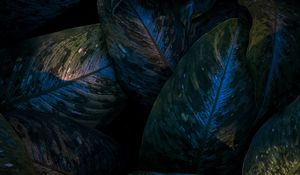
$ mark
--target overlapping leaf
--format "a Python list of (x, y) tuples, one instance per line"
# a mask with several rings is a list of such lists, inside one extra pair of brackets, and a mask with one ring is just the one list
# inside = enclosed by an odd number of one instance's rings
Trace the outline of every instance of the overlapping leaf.
[(200, 15), (197, 15), (192, 18), (186, 18), (184, 19), (189, 20), (190, 26), (187, 26), (188, 36), (187, 34), (188, 45), (190, 46), (195, 42), (203, 35), (211, 30), (219, 24), (228, 19), (238, 17), (239, 14), (238, 11), (239, 10), (236, 2), (229, 0), (231, 1), (225, 0), (219, 0), (215, 2), (213, 7), (208, 11), (207, 12)]
[(250, 39), (247, 53), (247, 57), (251, 71), (255, 81), (255, 86), (257, 106), (260, 108), (259, 117), (263, 116), (268, 110), (284, 106), (287, 102), (296, 98), (300, 91), (300, 71), (299, 67), (300, 61), (300, 44), (298, 43), (300, 38), (300, 24), (299, 3), (292, 0), (283, 1), (277, 0), (259, 0), (255, 1), (247, 0), (239, 0), (240, 4), (247, 7), (251, 14), (253, 19), (253, 25), (250, 32)]
[(79, 4), (80, 0), (50, 0), (52, 1), (44, 0), (16, 0), (12, 1), (8, 0), (1, 0), (0, 9), (0, 44), (1, 46), (6, 44), (6, 41), (13, 41), (22, 38), (27, 34), (37, 28), (46, 23), (65, 12), (67, 9), (77, 4)]
[(62, 174), (110, 174), (118, 174), (124, 171), (126, 164), (122, 155), (120, 147), (110, 138), (95, 130), (84, 127), (69, 119), (59, 117), (49, 114), (27, 110), (19, 110), (3, 114), (9, 121), (12, 126), (16, 131), (25, 145), (27, 151), (39, 172), (43, 168), (47, 168)]
[(32, 175), (34, 174), (33, 165), (31, 164), (29, 156), (28, 156), (24, 145), (18, 137), (13, 129), (0, 113), (0, 174), (23, 175)]
[(209, 174), (213, 174), (217, 172), (228, 173), (232, 170), (231, 174), (238, 172), (236, 161), (240, 159), (238, 155), (243, 147), (252, 123), (255, 119), (256, 113), (254, 102), (253, 84), (243, 62), (244, 54), (247, 43), (247, 39), (248, 30), (236, 19), (230, 19), (218, 26), (198, 40), (181, 60), (177, 67), (176, 71), (171, 78), (167, 81), (154, 105), (144, 131), (143, 141), (141, 149), (141, 161), (144, 168), (160, 171), (191, 172), (189, 173), (202, 172)]
[(167, 11), (160, 11), (156, 9), (146, 8), (137, 0), (122, 1), (98, 0), (98, 6), (100, 19), (103, 25), (103, 29), (106, 34), (106, 38), (108, 50), (114, 61), (117, 76), (125, 90), (143, 98), (141, 103), (151, 106), (164, 83), (175, 68), (178, 60), (186, 47), (183, 27), (175, 17), (173, 12)]
[(2, 99), (2, 104), (9, 108), (27, 109), (54, 114), (70, 118), (85, 124), (93, 126), (98, 124), (103, 125), (107, 124), (119, 113), (123, 106), (125, 98), (124, 94), (115, 80), (111, 64), (102, 45), (101, 46), (100, 39), (102, 34), (97, 24), (67, 30), (39, 37), (23, 42), (19, 45), (13, 47), (2, 51), (2, 63), (6, 60), (16, 60), (6, 65), (1, 64), (1, 68), (7, 66), (11, 68), (1, 71), (7, 75), (7, 77), (3, 76), (0, 82), (0, 99)]
[(245, 175), (262, 174), (271, 175), (275, 174), (282, 175), (295, 175), (300, 173), (300, 116), (300, 98), (297, 98), (293, 103), (288, 106), (285, 110), (280, 112), (273, 117), (263, 125), (261, 129), (256, 134), (250, 146), (249, 150), (247, 154), (244, 162), (243, 173)]

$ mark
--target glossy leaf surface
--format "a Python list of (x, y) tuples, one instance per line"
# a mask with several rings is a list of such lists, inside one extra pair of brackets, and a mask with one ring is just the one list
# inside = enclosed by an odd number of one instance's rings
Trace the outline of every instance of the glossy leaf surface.
[(87, 128), (69, 119), (59, 117), (44, 113), (27, 110), (23, 111), (17, 111), (6, 113), (4, 115), (8, 120), (23, 142), (26, 146), (26, 150), (40, 172), (40, 167), (45, 167), (54, 171), (58, 171), (62, 174), (110, 174), (117, 174), (123, 171), (126, 163), (122, 162), (124, 160), (119, 147), (113, 140), (101, 133), (95, 130)]
[(300, 173), (300, 115), (300, 98), (298, 97), (293, 103), (287, 106), (285, 110), (278, 113), (265, 123), (257, 133), (252, 141), (244, 162), (243, 175), (263, 174), (268, 175), (296, 175)]
[(249, 44), (247, 52), (247, 58), (249, 66), (255, 81), (255, 86), (257, 106), (260, 108), (259, 117), (263, 116), (268, 110), (281, 107), (286, 105), (288, 101), (295, 99), (299, 95), (300, 89), (300, 71), (299, 67), (300, 61), (300, 47), (299, 43), (300, 37), (300, 5), (297, 1), (289, 0), (285, 1), (275, 0), (259, 0), (255, 1), (249, 0), (239, 0), (240, 5), (247, 7), (253, 19), (253, 24), (250, 33)]
[(141, 151), (141, 161), (144, 167), (154, 169), (158, 171), (169, 171), (212, 174), (217, 172), (221, 172), (225, 174), (234, 168), (234, 172), (238, 172), (235, 161), (239, 159), (238, 155), (243, 147), (249, 131), (251, 124), (255, 119), (255, 115), (254, 96), (252, 87), (253, 85), (243, 62), (243, 57), (247, 42), (247, 29), (236, 19), (230, 19), (219, 25), (211, 31), (203, 36), (195, 43), (181, 60), (173, 76), (167, 81), (154, 105), (144, 131), (143, 141)]
[(186, 47), (183, 27), (175, 17), (171, 11), (161, 11), (157, 9), (146, 8), (137, 0), (120, 1), (102, 0), (98, 0), (99, 15), (103, 25), (103, 29), (106, 34), (107, 45), (109, 52), (113, 59), (117, 77), (125, 90), (143, 99), (140, 101), (147, 106), (151, 106), (164, 83), (174, 70), (179, 59)]
[(100, 43), (101, 33), (98, 24), (70, 29), (32, 39), (13, 47), (2, 51), (3, 56), (1, 61), (10, 60), (7, 64), (2, 64), (1, 67), (11, 67), (7, 69), (2, 69), (2, 74), (6, 74), (10, 76), (3, 76), (0, 82), (0, 98), (4, 104), (10, 108), (27, 109), (54, 114), (70, 118), (80, 122), (91, 126), (108, 124), (121, 110), (126, 97), (115, 80), (114, 73), (110, 61), (107, 57), (105, 51)]
[(33, 166), (30, 161), (30, 159), (25, 149), (24, 145), (18, 137), (13, 129), (10, 125), (0, 113), (0, 174), (7, 175), (33, 175), (34, 173)]

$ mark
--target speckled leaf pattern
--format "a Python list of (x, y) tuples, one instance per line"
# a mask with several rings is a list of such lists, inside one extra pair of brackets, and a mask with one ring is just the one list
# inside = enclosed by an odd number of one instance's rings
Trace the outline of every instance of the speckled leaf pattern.
[(18, 137), (13, 129), (3, 116), (0, 113), (0, 174), (3, 175), (35, 175), (34, 171), (33, 166), (30, 162), (30, 158), (25, 149), (25, 146)]
[(31, 39), (4, 51), (6, 55), (2, 61), (9, 60), (15, 60), (12, 64), (11, 71), (7, 77), (0, 80), (0, 97), (7, 106), (19, 109), (31, 109), (36, 111), (45, 112), (71, 118), (77, 121), (90, 126), (94, 126), (98, 124), (103, 125), (110, 123), (117, 114), (122, 110), (126, 96), (120, 88), (115, 79), (113, 70), (111, 65), (111, 61), (107, 58), (105, 50), (102, 48), (100, 40), (102, 34), (98, 24), (70, 29), (32, 39)]
[(184, 38), (184, 32), (181, 24), (175, 18), (172, 12), (167, 11), (163, 12), (144, 7), (138, 0), (130, 0), (122, 1), (117, 5), (109, 0), (98, 0), (98, 7), (100, 19), (103, 29), (106, 34), (106, 41), (109, 52), (113, 59), (117, 77), (120, 81), (120, 85), (127, 91), (137, 96), (142, 98), (141, 103), (151, 106), (164, 83), (174, 70), (179, 59), (186, 46)]
[(243, 175), (263, 174), (266, 175), (298, 175), (300, 172), (300, 104), (300, 96), (294, 102), (287, 106), (285, 110), (281, 111), (274, 116), (262, 126), (256, 134), (251, 144), (248, 152), (245, 159), (243, 169)]
[(154, 105), (144, 131), (143, 140), (140, 155), (142, 166), (160, 171), (169, 171), (195, 173), (202, 173), (212, 174), (216, 173), (225, 174), (234, 168), (234, 172), (238, 172), (237, 167), (238, 156), (245, 143), (251, 124), (255, 119), (256, 112), (254, 104), (253, 84), (243, 62), (244, 54), (247, 42), (247, 35), (248, 29), (236, 19), (230, 19), (219, 25), (199, 39), (189, 50), (181, 60), (177, 67), (176, 71), (164, 86)]
[(9, 40), (17, 40), (23, 38), (27, 34), (37, 28), (53, 19), (61, 14), (71, 7), (79, 3), (80, 0), (24, 0), (16, 0), (12, 1), (8, 0), (1, 0), (0, 7), (0, 45), (5, 44), (4, 41)]
[(300, 59), (300, 47), (299, 43), (300, 37), (300, 5), (298, 2), (291, 0), (284, 1), (278, 0), (239, 0), (240, 4), (246, 6), (250, 12), (253, 19), (253, 24), (250, 33), (250, 38), (247, 53), (247, 57), (251, 71), (255, 81), (255, 86), (257, 106), (260, 108), (259, 116), (262, 116), (270, 109), (281, 107), (286, 105), (286, 101), (292, 100), (299, 95), (300, 89), (300, 71), (299, 67)]
[(18, 111), (20, 110), (3, 114), (9, 121), (25, 145), (28, 153), (31, 157), (33, 161), (43, 166), (54, 170), (58, 170), (64, 174), (86, 174), (90, 175), (107, 174), (117, 174), (121, 172), (126, 164), (121, 160), (124, 160), (119, 146), (110, 138), (95, 130), (87, 128), (69, 119), (59, 117), (44, 113), (32, 111)]

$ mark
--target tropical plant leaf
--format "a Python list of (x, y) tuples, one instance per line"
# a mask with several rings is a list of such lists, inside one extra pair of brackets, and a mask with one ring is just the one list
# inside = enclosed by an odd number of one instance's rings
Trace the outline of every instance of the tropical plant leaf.
[(123, 171), (126, 164), (122, 155), (120, 147), (109, 137), (95, 130), (87, 128), (69, 119), (59, 117), (49, 114), (27, 110), (19, 110), (3, 114), (8, 120), (26, 146), (27, 151), (33, 161), (36, 165), (36, 167), (43, 167), (66, 174), (117, 174)]
[(220, 0), (215, 2), (213, 7), (208, 11), (200, 15), (197, 15), (192, 18), (185, 18), (190, 20), (190, 26), (188, 26), (188, 32), (187, 37), (189, 45), (190, 46), (194, 43), (203, 35), (211, 30), (219, 24), (231, 18), (235, 18), (238, 17), (238, 7), (237, 3), (233, 1), (224, 0)]
[(248, 31), (246, 27), (239, 22), (238, 19), (230, 19), (219, 25), (211, 31), (203, 36), (195, 43), (181, 60), (177, 67), (176, 71), (163, 88), (153, 107), (144, 132), (140, 155), (142, 167), (153, 169), (160, 171), (171, 171), (180, 172), (212, 174), (221, 172), (225, 174), (232, 170), (236, 173), (238, 165), (236, 161), (240, 159), (239, 154), (243, 147), (252, 123), (255, 119), (256, 114), (252, 81), (247, 71), (243, 62), (244, 53), (246, 48)]
[(249, 45), (247, 52), (247, 58), (252, 75), (255, 81), (256, 101), (260, 110), (259, 114), (260, 118), (271, 109), (278, 109), (287, 104), (298, 96), (300, 91), (300, 71), (299, 67), (300, 61), (299, 57), (300, 53), (300, 47), (299, 43), (300, 35), (300, 7), (298, 2), (290, 0), (285, 1), (275, 0), (259, 0), (255, 1), (247, 0), (239, 0), (239, 4), (246, 6), (250, 12), (253, 19), (253, 24), (250, 33)]
[(46, 23), (65, 12), (68, 9), (75, 5), (79, 4), (80, 0), (50, 0), (52, 1), (44, 0), (16, 0), (12, 1), (8, 0), (1, 0), (0, 11), (0, 45), (7, 45), (7, 41), (14, 41), (22, 38), (32, 31)]
[(87, 26), (67, 30), (35, 38), (21, 43), (21, 44), (5, 50), (1, 52), (6, 54), (5, 60), (14, 60), (14, 62), (9, 64), (14, 67), (7, 69), (8, 78), (3, 78), (0, 82), (0, 98), (3, 104), (10, 108), (13, 107), (19, 109), (31, 109), (37, 111), (49, 113), (71, 118), (84, 124), (94, 126), (98, 124), (103, 125), (110, 123), (113, 119), (121, 110), (124, 104), (125, 95), (115, 80), (113, 70), (110, 61), (107, 57), (104, 48), (100, 46), (100, 38), (102, 34), (98, 24)]
[(146, 6), (149, 7), (157, 9), (168, 9), (172, 8), (174, 11), (176, 15), (177, 11), (179, 13), (179, 17), (182, 23), (184, 24), (188, 24), (187, 21), (190, 21), (192, 18), (201, 16), (204, 12), (205, 13), (210, 10), (215, 3), (215, 0), (184, 0), (186, 1), (170, 0), (161, 1), (159, 0), (140, 0), (141, 3)]
[(18, 137), (13, 129), (0, 113), (0, 174), (7, 175), (33, 175), (34, 173), (33, 166), (30, 162), (30, 159), (26, 152), (24, 144), (21, 141)]
[(186, 47), (184, 39), (184, 28), (171, 12), (167, 10), (161, 11), (145, 7), (137, 0), (116, 1), (106, 0), (98, 0), (98, 7), (100, 19), (103, 29), (106, 34), (106, 38), (108, 50), (113, 59), (117, 77), (122, 87), (128, 92), (142, 98), (141, 103), (151, 106), (164, 83), (174, 70), (179, 59)]
[(300, 129), (300, 98), (298, 97), (294, 102), (287, 106), (285, 110), (281, 111), (274, 116), (261, 127), (253, 139), (247, 154), (244, 161), (243, 171), (243, 175), (263, 174), (270, 175), (276, 174), (281, 175), (295, 175), (300, 173)]

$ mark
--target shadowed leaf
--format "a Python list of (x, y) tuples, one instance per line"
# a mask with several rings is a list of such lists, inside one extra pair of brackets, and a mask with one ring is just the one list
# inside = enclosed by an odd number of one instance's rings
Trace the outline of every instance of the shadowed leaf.
[(200, 16), (193, 17), (192, 19), (188, 18), (185, 19), (190, 20), (189, 25), (187, 29), (188, 33), (187, 37), (189, 45), (190, 45), (196, 42), (199, 38), (200, 37), (211, 30), (219, 24), (228, 19), (232, 18), (237, 17), (237, 13), (238, 9), (237, 3), (233, 1), (223, 0), (218, 0), (210, 10), (205, 13), (200, 15)]
[(0, 113), (0, 174), (5, 175), (32, 175), (34, 174), (33, 165), (30, 163), (30, 159), (26, 152), (25, 147), (21, 141), (18, 137), (13, 129)]
[(167, 81), (154, 105), (144, 131), (143, 141), (140, 155), (142, 164), (142, 168), (146, 167), (160, 171), (169, 171), (213, 174), (217, 172), (228, 173), (232, 170), (231, 174), (238, 172), (237, 168), (239, 164), (233, 163), (240, 159), (239, 155), (245, 144), (251, 124), (255, 119), (256, 112), (254, 104), (254, 97), (251, 80), (243, 62), (244, 53), (247, 40), (247, 27), (243, 26), (237, 19), (230, 19), (218, 26), (198, 40), (181, 60), (177, 67), (176, 71), (171, 78)]
[(239, 0), (239, 4), (246, 6), (250, 12), (253, 19), (253, 24), (250, 33), (249, 45), (247, 52), (247, 60), (255, 82), (256, 101), (259, 108), (260, 108), (259, 117), (261, 117), (270, 110), (284, 106), (294, 99), (299, 95), (300, 87), (300, 71), (299, 67), (300, 61), (299, 57), (300, 53), (300, 47), (299, 43), (300, 35), (300, 13), (299, 15), (300, 5), (298, 2), (291, 0), (284, 1), (276, 0), (258, 0), (254, 1), (248, 0)]
[(4, 115), (9, 121), (25, 145), (28, 153), (35, 164), (38, 171), (43, 172), (42, 167), (60, 172), (63, 174), (117, 174), (123, 171), (126, 165), (122, 156), (119, 146), (110, 138), (95, 130), (87, 128), (71, 120), (44, 113), (27, 110), (23, 111), (18, 110), (18, 111), (6, 113)]
[[(108, 50), (113, 59), (117, 77), (120, 81), (120, 85), (127, 91), (137, 96), (142, 98), (141, 102), (147, 106), (151, 106), (164, 83), (175, 68), (178, 60), (186, 47), (185, 42), (184, 30), (182, 25), (176, 20), (173, 12), (168, 10), (162, 11), (155, 9), (144, 7), (140, 1), (136, 0), (117, 1), (105, 0), (98, 0), (98, 5), (100, 20), (102, 23), (104, 32), (106, 33), (106, 38)], [(117, 6), (114, 2), (120, 2)]]
[(7, 74), (7, 77), (2, 77), (0, 89), (0, 98), (7, 107), (21, 109), (31, 109), (37, 111), (49, 113), (71, 118), (82, 123), (92, 126), (99, 124), (104, 125), (110, 123), (117, 114), (121, 111), (126, 96), (115, 81), (113, 69), (100, 40), (102, 34), (98, 24), (93, 25), (75, 28), (31, 39), (11, 48), (2, 51), (4, 60), (0, 61), (11, 60), (6, 66), (11, 67), (1, 74)]
[(243, 175), (263, 174), (268, 175), (296, 175), (300, 173), (300, 115), (300, 98), (298, 97), (293, 103), (287, 106), (285, 110), (278, 113), (265, 123), (261, 128), (256, 134), (251, 144), (248, 152), (245, 158), (244, 162), (243, 171)]

